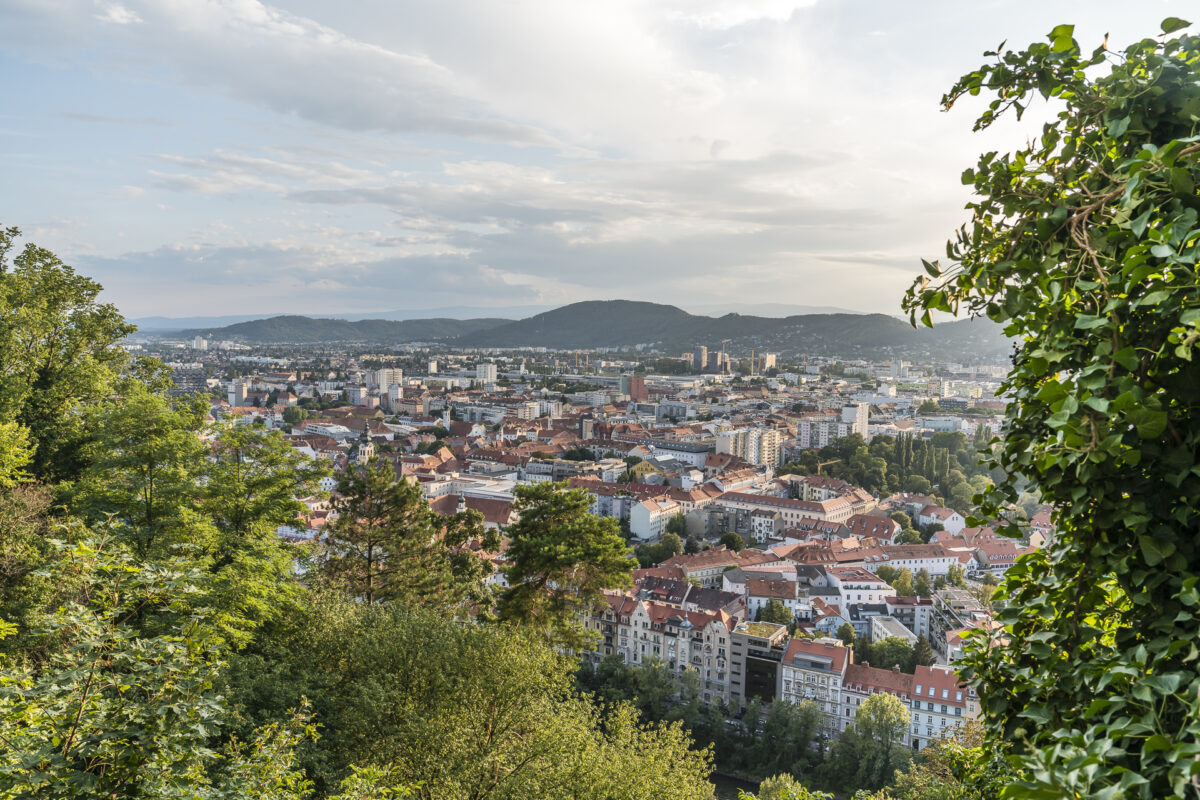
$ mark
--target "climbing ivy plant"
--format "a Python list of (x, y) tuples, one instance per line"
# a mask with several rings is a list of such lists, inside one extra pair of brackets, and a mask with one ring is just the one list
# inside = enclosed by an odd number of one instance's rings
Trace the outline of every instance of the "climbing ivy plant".
[(1009, 398), (1003, 440), (993, 456), (1007, 477), (982, 496), (980, 516), (1002, 519), (1027, 481), (1054, 507), (1058, 539), (1040, 552), (1022, 557), (1001, 587), (1007, 604), (987, 638), (980, 636), (963, 669), (980, 692), (989, 739), (1005, 748), (1014, 777), (1002, 796), (1015, 798), (1200, 797), (1200, 443), (1200, 289), (1195, 266), (1200, 250), (1200, 37), (1180, 33), (1191, 23), (1169, 17), (1160, 34), (1115, 53), (1104, 46), (1082, 52), (1069, 25), (1055, 27), (1046, 43), (984, 54), (989, 63), (962, 77), (942, 100), (947, 110), (967, 95), (991, 98), (974, 129), (984, 129), (1005, 115), (1021, 116), (1034, 102), (1048, 101), (1051, 112), (1040, 136), (1012, 154), (986, 153), (962, 178), (974, 190), (971, 219), (948, 244), (945, 261), (929, 262), (903, 301), (914, 323), (930, 324), (934, 310), (985, 316), (1002, 324), (1017, 343), (1003, 390)]

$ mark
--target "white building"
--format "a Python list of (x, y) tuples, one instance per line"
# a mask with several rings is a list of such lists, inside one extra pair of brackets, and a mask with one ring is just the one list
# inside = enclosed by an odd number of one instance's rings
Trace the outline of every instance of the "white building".
[(667, 523), (673, 516), (682, 510), (678, 502), (665, 497), (647, 499), (632, 505), (630, 512), (630, 533), (643, 542), (657, 541), (664, 533)]
[(484, 362), (476, 365), (476, 380), (481, 383), (486, 384), (494, 384), (497, 380), (497, 368), (494, 362)]
[(825, 447), (837, 440), (850, 435), (851, 431), (851, 426), (840, 419), (831, 417), (809, 417), (800, 420), (797, 427), (797, 446), (803, 449), (817, 449)]
[(852, 662), (852, 651), (837, 640), (826, 638), (811, 640), (795, 639), (790, 640), (778, 670), (777, 695), (786, 702), (799, 703), (806, 700), (814, 703), (821, 712), (827, 725), (826, 733), (831, 735), (840, 732), (841, 728), (835, 726), (841, 707), (841, 689), (847, 668)]
[(858, 434), (867, 440), (869, 433), (868, 423), (869, 415), (869, 404), (862, 402), (844, 406), (842, 410), (842, 422), (850, 426), (848, 435)]
[(385, 390), (394, 385), (398, 385), (402, 386), (404, 381), (403, 370), (398, 368), (383, 368), (375, 371), (372, 375), (374, 385), (378, 386), (381, 390)]
[(719, 433), (716, 438), (716, 452), (735, 455), (754, 465), (775, 468), (782, 462), (783, 437), (778, 430), (771, 428), (748, 427)]
[(896, 591), (884, 581), (862, 567), (854, 566), (844, 566), (827, 568), (828, 584), (839, 591), (841, 608), (846, 609), (851, 604), (866, 604), (870, 605), (883, 604), (886, 598), (896, 596)]

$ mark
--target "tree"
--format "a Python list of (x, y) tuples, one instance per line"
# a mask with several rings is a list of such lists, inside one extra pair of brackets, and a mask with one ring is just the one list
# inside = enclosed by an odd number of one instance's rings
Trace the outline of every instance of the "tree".
[(49, 251), (30, 243), (10, 262), (9, 255), (21, 233), (18, 228), (0, 229), (0, 419), (25, 429), (32, 445), (30, 464), (32, 474), (41, 479), (74, 479), (83, 465), (76, 450), (84, 436), (82, 419), (71, 411), (107, 398), (129, 359), (118, 343), (135, 330), (112, 305), (97, 303), (101, 285), (78, 274)]
[(884, 785), (892, 776), (895, 771), (908, 763), (910, 755), (902, 745), (902, 739), (909, 726), (910, 716), (908, 709), (900, 699), (889, 693), (876, 693), (867, 698), (857, 710), (855, 717), (855, 731), (861, 738), (860, 761), (858, 771), (858, 785), (863, 788), (876, 789)]
[(639, 545), (634, 551), (640, 567), (644, 568), (653, 566), (683, 552), (684, 547), (679, 537), (673, 533), (665, 533), (658, 542)]
[[(948, 108), (967, 94), (993, 97), (975, 125), (978, 130), (1042, 97), (1057, 111), (1038, 138), (1012, 154), (987, 153), (962, 179), (975, 190), (970, 219), (947, 248), (948, 264), (930, 263), (904, 301), (915, 323), (938, 309), (988, 315), (1019, 343), (1002, 389), (1012, 400), (1005, 412), (1002, 441), (990, 458), (998, 484), (984, 494), (979, 516), (1006, 519), (1005, 510), (1029, 486), (1053, 507), (1058, 536), (1051, 546), (1023, 558), (1007, 573), (997, 635), (1005, 640), (1004, 648), (977, 647), (968, 655), (965, 673), (980, 693), (985, 724), (993, 741), (1008, 743), (1015, 773), (1009, 794), (1181, 796), (1188, 792), (1198, 723), (1194, 704), (1200, 681), (1190, 649), (1176, 644), (1200, 638), (1195, 576), (1200, 566), (1200, 472), (1194, 468), (1200, 447), (1200, 407), (1194, 387), (1200, 384), (1200, 288), (1192, 262), (1196, 231), (1195, 186), (1200, 177), (1194, 115), (1199, 38), (1171, 35), (1189, 23), (1168, 17), (1159, 38), (1144, 38), (1113, 56), (1104, 44), (1089, 53), (1081, 51), (1069, 24), (1054, 28), (1048, 44), (989, 54), (991, 61), (960, 79), (943, 100)], [(1126, 726), (1135, 719), (1140, 725), (1134, 747)], [(1016, 537), (1022, 532), (1012, 523), (1003, 532)]]
[(97, 523), (111, 516), (134, 553), (144, 560), (167, 554), (172, 546), (183, 543), (204, 546), (212, 535), (204, 520), (192, 509), (199, 493), (204, 460), (204, 446), (199, 437), (206, 411), (203, 400), (173, 400), (151, 390), (136, 380), (127, 381), (120, 398), (90, 409), (87, 427), (95, 432), (85, 451), (88, 463), (72, 493), (72, 508)]
[(681, 512), (672, 516), (668, 521), (666, 527), (666, 533), (673, 534), (680, 537), (687, 537), (686, 524), (686, 519), (684, 514)]
[(951, 585), (961, 588), (966, 588), (966, 577), (965, 568), (958, 564), (953, 564), (948, 569), (946, 576), (946, 582)]
[(897, 544), (918, 544), (925, 543), (924, 537), (916, 530), (909, 528), (902, 531), (896, 536), (895, 540)]
[[(310, 734), (301, 715), (285, 711), (280, 722), (252, 732), (246, 745), (231, 743), (221, 752), (213, 747), (232, 720), (231, 709), (214, 686), (222, 665), (219, 652), (203, 634), (215, 626), (203, 622), (204, 609), (180, 615), (174, 606), (203, 579), (182, 560), (168, 560), (152, 566), (141, 565), (119, 546), (76, 527), (72, 532), (77, 542), (57, 555), (52, 570), (82, 581), (81, 591), (42, 623), (47, 649), (44, 659), (0, 660), (0, 786), (9, 797), (97, 798), (102, 797), (189, 797), (210, 800), (241, 796), (289, 800), (304, 800), (308, 784), (292, 765), (294, 747)], [(158, 624), (147, 624), (147, 617), (158, 617)]]
[(694, 554), (700, 552), (704, 547), (702, 542), (697, 537), (689, 535), (684, 543), (684, 552), (688, 554)]
[(560, 483), (543, 483), (530, 486), (516, 486), (514, 510), (520, 515), (519, 520), (507, 529), (509, 540), (505, 577), (509, 585), (499, 597), (499, 619), (515, 626), (531, 628), (564, 645), (577, 648), (586, 644), (590, 637), (579, 621), (579, 614), (594, 608), (602, 601), (602, 589), (630, 586), (632, 568), (637, 563), (629, 551), (615, 519), (597, 517), (587, 512), (592, 498), (585, 490), (572, 490)]
[(563, 797), (618, 797), (636, 800), (677, 797), (699, 800), (710, 796), (711, 755), (691, 749), (679, 724), (647, 724), (623, 702), (605, 713), (574, 691), (571, 675), (574, 663), (543, 641), (505, 626), (461, 624), (432, 609), (409, 608), (399, 603), (369, 605), (333, 596), (317, 596), (256, 649), (232, 660), (229, 681), (232, 702), (247, 711), (247, 726), (277, 717), (301, 697), (311, 698), (313, 720), (321, 725), (322, 737), (299, 753), (301, 762), (323, 795), (352, 771), (352, 765), (388, 770), (390, 781), (409, 786), (418, 800), (456, 798), (552, 800)]
[(857, 635), (852, 624), (848, 622), (844, 622), (838, 629), (837, 634), (837, 638), (843, 642), (847, 647), (852, 647), (856, 644)]
[(882, 564), (876, 570), (875, 575), (882, 580), (890, 585), (894, 584), (893, 583), (900, 574), (900, 569), (887, 564)]
[(763, 606), (759, 610), (758, 621), (768, 622), (778, 624), (787, 624), (795, 621), (795, 616), (778, 598), (772, 598)]
[(918, 409), (918, 413), (925, 414), (938, 413), (941, 411), (941, 407), (936, 401), (927, 399), (921, 403)]
[(869, 650), (869, 660), (872, 665), (885, 669), (890, 669), (897, 665), (902, 672), (911, 673), (913, 669), (914, 657), (914, 648), (904, 639), (892, 636), (871, 643)]
[(914, 596), (918, 590), (915, 587), (912, 572), (906, 568), (902, 568), (893, 580), (890, 585), (895, 589), (898, 596), (909, 597)]
[(738, 552), (746, 546), (744, 539), (740, 535), (731, 531), (724, 534), (719, 540), (719, 544), (734, 552)]
[(285, 407), (282, 413), (283, 420), (288, 426), (293, 426), (307, 419), (308, 415), (307, 410), (296, 405)]
[(914, 665), (922, 665), (926, 666), (934, 664), (934, 656), (930, 642), (924, 635), (920, 635), (913, 649), (913, 661)]
[[(300, 455), (276, 432), (244, 425), (226, 424), (216, 429), (205, 475), (201, 507), (225, 537), (235, 541), (268, 534), (273, 537), (280, 526), (298, 524), (298, 517), (307, 508), (298, 498), (317, 494), (319, 480), (329, 474), (328, 468)], [(228, 560), (237, 544), (225, 545), (221, 558)]]
[(359, 468), (347, 469), (339, 479), (334, 507), (338, 514), (320, 540), (318, 573), (322, 581), (370, 604), (394, 600), (460, 611), (464, 602), (480, 602), (486, 595), (483, 582), (491, 568), (469, 550), (461, 552), (465, 544), (486, 538), (479, 512), (470, 511), (444, 518), (433, 512), (416, 484), (397, 478), (391, 463), (375, 457)]
[(927, 569), (923, 568), (917, 572), (913, 587), (914, 591), (917, 596), (927, 598), (932, 596), (932, 581), (931, 576)]
[(903, 512), (897, 511), (890, 514), (890, 519), (891, 519), (899, 524), (902, 530), (914, 527), (913, 526), (913, 522), (910, 516)]

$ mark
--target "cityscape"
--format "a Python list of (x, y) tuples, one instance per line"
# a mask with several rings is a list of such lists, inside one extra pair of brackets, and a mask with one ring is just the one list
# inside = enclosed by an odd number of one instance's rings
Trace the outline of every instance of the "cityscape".
[(0, 193), (0, 800), (1198, 800), (1200, 792), (1200, 40), (1187, 3), (884, 3), (877, 0), (664, 0), (654, 3), (242, 0), (0, 0), (5, 190)]

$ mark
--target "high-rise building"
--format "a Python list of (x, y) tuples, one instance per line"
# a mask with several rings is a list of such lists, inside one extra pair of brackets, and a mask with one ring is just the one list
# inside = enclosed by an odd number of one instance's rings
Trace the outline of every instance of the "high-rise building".
[(476, 380), (485, 384), (491, 384), (497, 382), (497, 368), (494, 362), (482, 362), (477, 365), (476, 370)]
[(697, 372), (703, 372), (708, 366), (708, 347), (701, 345), (694, 348), (693, 355), (693, 369)]
[(438, 364), (437, 360), (431, 359), (428, 363), (428, 368), (427, 370), (429, 375), (433, 375), (437, 374), (438, 370)]
[(777, 354), (771, 353), (765, 353), (761, 355), (762, 364), (762, 368), (764, 371), (775, 368), (777, 364)]
[(229, 405), (236, 407), (244, 406), (246, 401), (247, 391), (247, 382), (240, 379), (235, 379), (230, 384), (228, 391), (228, 398)]
[(716, 439), (716, 451), (737, 456), (756, 466), (767, 466), (773, 468), (779, 465), (782, 457), (783, 437), (777, 429), (750, 427), (721, 432)]
[(374, 385), (378, 386), (382, 391), (393, 385), (403, 385), (403, 370), (398, 368), (383, 368), (375, 371), (372, 375)]
[(620, 377), (619, 389), (620, 393), (627, 396), (634, 402), (645, 402), (648, 398), (648, 394), (643, 377), (629, 373), (623, 373)]
[(866, 439), (868, 435), (869, 403), (860, 402), (844, 406), (842, 410), (842, 421), (850, 426), (849, 435), (858, 434)]
[(206, 338), (198, 335), (199, 336), (194, 337), (192, 344), (192, 349), (199, 351), (207, 351), (208, 347), (208, 343)]

